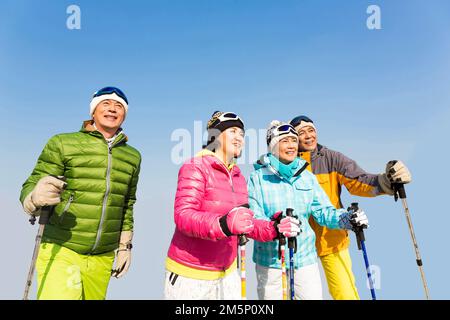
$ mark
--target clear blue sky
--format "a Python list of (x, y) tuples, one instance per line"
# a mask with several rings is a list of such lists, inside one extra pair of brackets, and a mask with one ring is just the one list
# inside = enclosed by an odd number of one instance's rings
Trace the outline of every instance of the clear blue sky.
[[(4, 119), (1, 128), (3, 150), (0, 159), (0, 198), (3, 208), (3, 230), (0, 235), (5, 263), (0, 264), (0, 298), (16, 299), (21, 297), (31, 256), (36, 228), (29, 226), (18, 201), (21, 185), (30, 173), (43, 146), (54, 133), (77, 131), (88, 116), (90, 96), (97, 88), (115, 84), (126, 92), (130, 101), (129, 115), (124, 125), (131, 144), (139, 149), (144, 157), (135, 213), (135, 246), (131, 271), (124, 279), (111, 281), (108, 299), (162, 299), (165, 255), (173, 232), (173, 201), (179, 165), (171, 162), (171, 150), (177, 144), (169, 139), (176, 128), (185, 128), (193, 133), (194, 121), (206, 121), (216, 108), (238, 112), (243, 117), (247, 128), (264, 129), (272, 119), (287, 120), (298, 114), (308, 114), (317, 124), (320, 142), (353, 158), (366, 170), (376, 173), (383, 171), (387, 160), (402, 159), (410, 168), (414, 181), (406, 189), (432, 298), (447, 299), (450, 282), (446, 275), (448, 262), (446, 239), (448, 220), (447, 188), (448, 128), (450, 121), (450, 33), (450, 2), (445, 0), (351, 1), (300, 0), (290, 1), (243, 0), (153, 1), (37, 1), (3, 0), (0, 5), (0, 109)], [(422, 299), (423, 292), (413, 250), (401, 204), (387, 197), (372, 199), (352, 197), (344, 193), (345, 205), (357, 200), (370, 217), (370, 228), (366, 233), (369, 259), (381, 269), (381, 288), (376, 292), (381, 299)], [(352, 240), (353, 268), (362, 299), (369, 299), (362, 256)], [(371, 3), (381, 7), (382, 30), (367, 30), (367, 8)], [(81, 30), (68, 30), (66, 9), (71, 3), (81, 7)], [(256, 298), (253, 263), (249, 262), (249, 297)], [(251, 171), (249, 163), (242, 166), (246, 175)]]

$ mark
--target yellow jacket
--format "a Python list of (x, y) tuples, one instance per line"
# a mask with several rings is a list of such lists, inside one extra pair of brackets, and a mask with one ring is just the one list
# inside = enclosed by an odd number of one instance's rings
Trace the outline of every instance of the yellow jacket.
[[(350, 194), (358, 196), (371, 197), (384, 194), (378, 182), (378, 175), (368, 173), (359, 167), (356, 162), (340, 153), (329, 149), (319, 144), (313, 152), (300, 152), (298, 155), (309, 163), (308, 170), (314, 173), (317, 178), (319, 183), (330, 199), (332, 204), (337, 208), (343, 208), (340, 197), (342, 185), (346, 187)], [(311, 217), (309, 221), (316, 235), (316, 247), (319, 256), (324, 256), (348, 248), (349, 244), (348, 231), (339, 229), (333, 230), (321, 226)]]

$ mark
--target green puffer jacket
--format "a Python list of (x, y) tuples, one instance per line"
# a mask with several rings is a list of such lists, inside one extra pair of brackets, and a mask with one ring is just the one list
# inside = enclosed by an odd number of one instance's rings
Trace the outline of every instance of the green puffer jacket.
[(118, 135), (110, 149), (102, 134), (92, 126), (92, 121), (86, 121), (79, 132), (55, 135), (48, 142), (43, 150), (31, 175), (23, 185), (20, 199), (22, 203), (27, 195), (32, 191), (39, 180), (46, 175), (66, 176), (67, 188), (61, 193), (61, 203), (56, 206), (49, 223), (45, 228), (43, 241), (59, 244), (81, 254), (98, 254), (114, 250), (118, 247), (120, 232), (133, 230), (133, 206), (136, 200), (136, 192), (141, 160), (140, 153), (126, 143), (127, 137), (122, 133)]

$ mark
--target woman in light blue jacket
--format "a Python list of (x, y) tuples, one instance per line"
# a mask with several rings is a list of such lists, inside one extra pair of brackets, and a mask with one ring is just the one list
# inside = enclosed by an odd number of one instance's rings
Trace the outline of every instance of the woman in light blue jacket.
[[(276, 212), (281, 211), (285, 212), (287, 208), (292, 208), (300, 221), (302, 231), (297, 237), (297, 249), (294, 260), (295, 276), (295, 299), (311, 299), (318, 300), (322, 299), (322, 288), (315, 245), (315, 234), (307, 221), (311, 215), (318, 223), (331, 229), (351, 229), (355, 226), (368, 225), (367, 218), (363, 211), (358, 211), (353, 215), (344, 209), (336, 209), (320, 186), (314, 174), (306, 170), (309, 163), (298, 157), (298, 139), (296, 130), (290, 125), (275, 120), (271, 122), (267, 134), (267, 142), (269, 153), (263, 156), (254, 165), (255, 170), (251, 174), (248, 183), (249, 201), (250, 207), (257, 219), (271, 220)], [(278, 239), (271, 242), (254, 242), (253, 260), (256, 266), (259, 299), (282, 299), (281, 263), (278, 257)]]

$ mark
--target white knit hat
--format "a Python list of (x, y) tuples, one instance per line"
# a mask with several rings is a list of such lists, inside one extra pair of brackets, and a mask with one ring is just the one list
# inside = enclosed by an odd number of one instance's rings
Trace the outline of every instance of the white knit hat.
[(92, 117), (97, 106), (101, 101), (109, 99), (116, 101), (122, 104), (124, 108), (125, 112), (125, 116), (127, 114), (128, 110), (128, 105), (124, 99), (123, 99), (115, 93), (109, 93), (111, 94), (106, 94), (99, 96), (93, 98), (90, 103), (90, 116)]
[(290, 122), (291, 125), (294, 126), (297, 131), (297, 132), (306, 127), (311, 127), (316, 131), (317, 131), (315, 126), (312, 120), (308, 117), (304, 115), (300, 115), (292, 119)]
[(295, 128), (298, 132), (299, 131), (304, 128), (307, 127), (311, 127), (316, 131), (317, 131), (315, 126), (314, 123), (310, 122), (301, 121)]
[[(275, 147), (279, 142), (282, 139), (288, 137), (293, 137), (298, 138), (298, 136), (295, 130), (295, 128), (288, 123), (286, 123), (276, 120), (272, 120), (268, 127), (266, 139), (267, 139), (268, 151), (273, 154), (277, 154)], [(288, 131), (283, 132), (279, 132), (277, 129), (282, 126), (286, 126), (290, 127)]]

